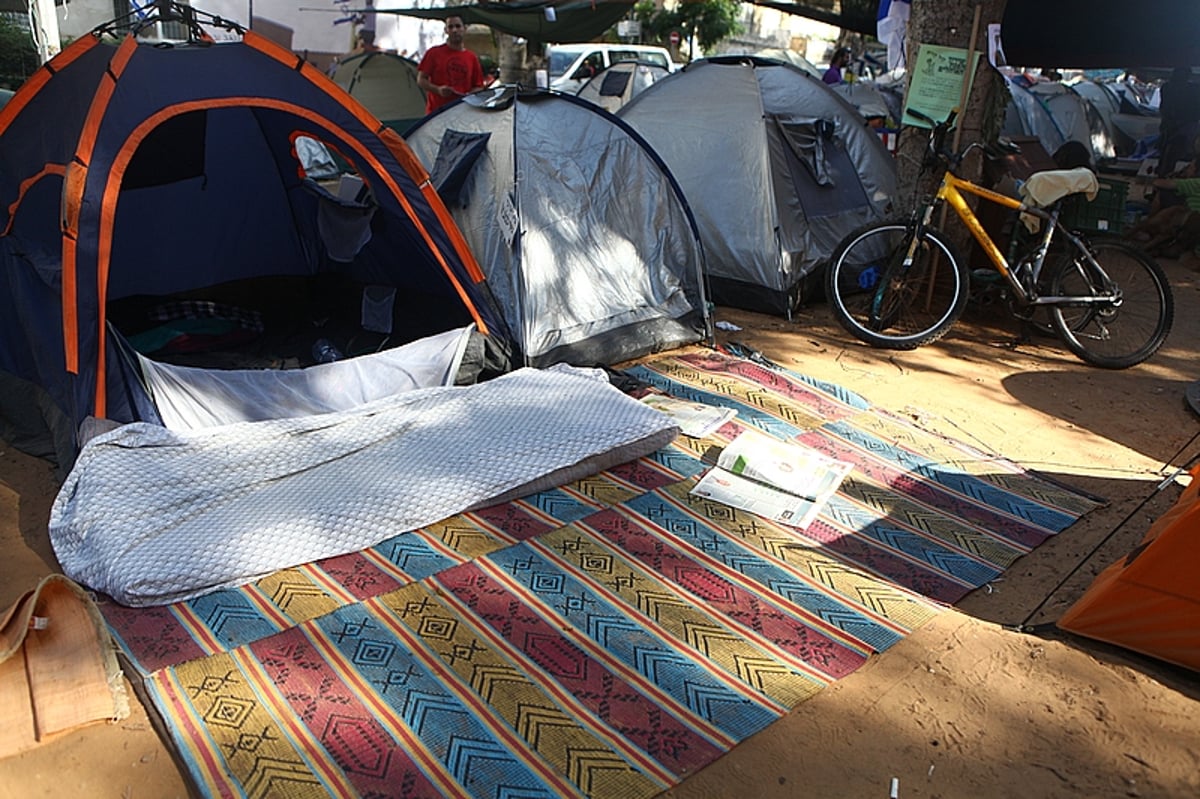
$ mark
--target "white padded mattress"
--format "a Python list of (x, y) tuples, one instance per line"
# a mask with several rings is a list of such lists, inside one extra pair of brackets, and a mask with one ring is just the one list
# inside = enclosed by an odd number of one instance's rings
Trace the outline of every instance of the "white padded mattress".
[(239, 423), (180, 433), (137, 422), (98, 436), (86, 445), (52, 507), (49, 536), (66, 575), (131, 607), (166, 604), (246, 582), (272, 571), (358, 550), (467, 510), (550, 487), (649, 453), (669, 443), (678, 431), (669, 417), (617, 391), (598, 370), (557, 367), (545, 370), (523, 369), (479, 385), (420, 389), (345, 411), (295, 419)]

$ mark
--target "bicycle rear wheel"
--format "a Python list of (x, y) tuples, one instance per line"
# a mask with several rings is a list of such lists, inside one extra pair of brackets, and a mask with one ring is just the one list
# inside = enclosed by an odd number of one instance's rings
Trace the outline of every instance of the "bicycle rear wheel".
[(968, 298), (969, 274), (949, 244), (936, 231), (926, 230), (914, 250), (912, 263), (906, 266), (904, 262), (916, 231), (907, 221), (875, 223), (850, 235), (840, 244), (826, 270), (826, 295), (835, 316), (846, 330), (857, 338), (875, 347), (906, 350), (930, 343), (942, 337), (962, 314)]
[[(1077, 302), (1050, 306), (1051, 320), (1059, 336), (1070, 351), (1085, 362), (1102, 368), (1119, 369), (1131, 367), (1148, 359), (1162, 346), (1171, 328), (1174, 314), (1173, 297), (1166, 277), (1157, 263), (1137, 249), (1116, 241), (1101, 241), (1088, 244), (1093, 257), (1116, 287), (1116, 300), (1094, 303)], [(1093, 297), (1109, 294), (1103, 276), (1078, 253), (1075, 258), (1063, 258), (1051, 278), (1051, 292), (1056, 296)]]

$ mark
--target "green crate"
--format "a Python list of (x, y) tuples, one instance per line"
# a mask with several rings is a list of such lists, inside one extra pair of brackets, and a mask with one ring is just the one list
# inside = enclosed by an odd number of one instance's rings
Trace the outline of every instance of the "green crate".
[(1064, 200), (1060, 217), (1061, 223), (1069, 229), (1087, 233), (1098, 233), (1121, 234), (1125, 226), (1128, 183), (1122, 180), (1100, 177), (1098, 181), (1100, 186), (1096, 198), (1089, 202), (1085, 195), (1073, 195)]

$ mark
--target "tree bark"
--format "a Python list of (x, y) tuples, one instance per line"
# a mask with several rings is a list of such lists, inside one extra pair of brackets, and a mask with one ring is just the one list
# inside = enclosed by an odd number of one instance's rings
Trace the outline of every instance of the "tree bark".
[[(973, 49), (980, 55), (971, 92), (958, 117), (960, 149), (973, 141), (991, 141), (995, 139), (1007, 100), (1007, 91), (1002, 78), (987, 61), (987, 25), (1000, 23), (1007, 0), (914, 0), (908, 27), (906, 52), (910, 82), (920, 45), (925, 44), (971, 49), (976, 7), (980, 10)], [(908, 210), (918, 193), (935, 189), (941, 173), (919, 175), (928, 139), (926, 128), (905, 127), (901, 134), (897, 155), (902, 203), (907, 203), (902, 211)], [(976, 150), (964, 165), (960, 173), (965, 178), (977, 180), (982, 172), (982, 160)]]

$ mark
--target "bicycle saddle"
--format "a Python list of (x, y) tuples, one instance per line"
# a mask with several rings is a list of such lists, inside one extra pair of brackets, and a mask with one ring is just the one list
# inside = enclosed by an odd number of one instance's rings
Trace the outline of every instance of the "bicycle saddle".
[[(1047, 170), (1033, 174), (1020, 186), (1019, 191), (1022, 199), (1029, 205), (1045, 208), (1071, 194), (1082, 193), (1090, 200), (1094, 199), (1099, 191), (1099, 183), (1094, 173), (1085, 167), (1067, 170)], [(1020, 219), (1030, 233), (1036, 233), (1041, 227), (1040, 219), (1032, 214), (1022, 213)]]
[(1090, 201), (1098, 195), (1099, 183), (1094, 173), (1085, 167), (1063, 170), (1045, 170), (1031, 175), (1020, 188), (1020, 193), (1027, 203), (1044, 208), (1071, 194), (1084, 193)]

